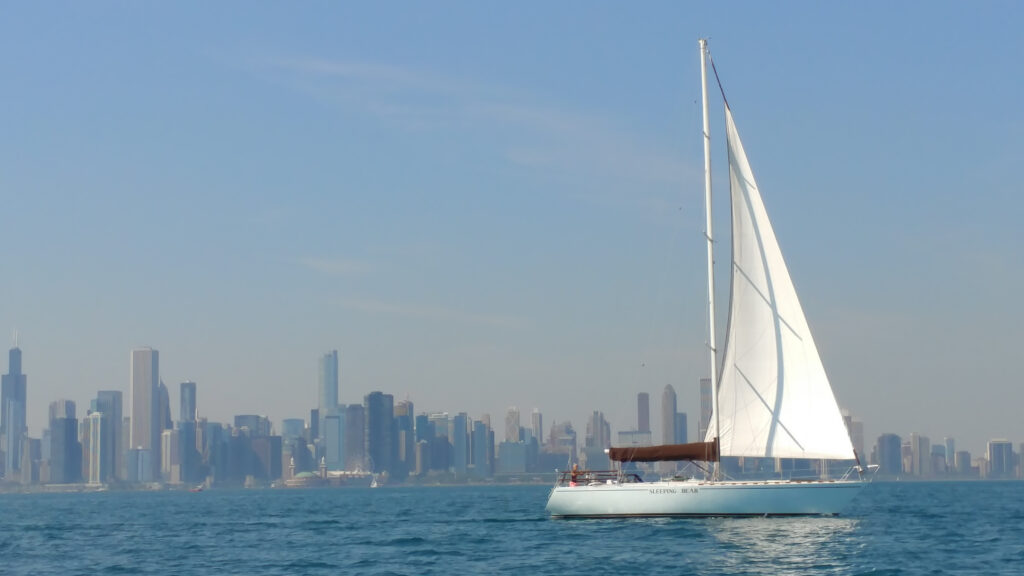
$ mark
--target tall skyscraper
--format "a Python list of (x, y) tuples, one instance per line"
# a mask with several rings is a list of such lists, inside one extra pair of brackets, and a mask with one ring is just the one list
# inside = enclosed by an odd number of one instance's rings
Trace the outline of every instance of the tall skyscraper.
[(995, 439), (989, 441), (987, 446), (988, 464), (988, 471), (987, 478), (992, 479), (1009, 479), (1014, 477), (1015, 469), (1015, 456), (1012, 449), (1012, 443), (1004, 439)]
[(321, 430), (324, 418), (337, 412), (339, 400), (338, 387), (339, 383), (338, 374), (338, 353), (336, 349), (323, 355), (319, 360), (318, 371), (318, 386), (319, 398), (318, 405)]
[(340, 470), (344, 469), (345, 459), (345, 450), (343, 430), (344, 430), (344, 414), (335, 413), (324, 418), (324, 427), (322, 439), (323, 439), (325, 464), (328, 470)]
[(104, 426), (104, 421), (110, 421), (109, 416), (97, 411), (93, 411), (88, 415), (89, 431), (89, 446), (87, 452), (89, 457), (88, 468), (89, 475), (86, 481), (90, 484), (101, 484), (111, 477), (110, 467), (113, 461), (105, 451), (110, 449), (106, 436), (110, 435), (110, 425)]
[(688, 427), (687, 414), (683, 412), (677, 412), (675, 415), (675, 436), (674, 443), (680, 444), (684, 444), (688, 442), (688, 438), (687, 431)]
[(472, 467), (473, 476), (477, 478), (485, 478), (491, 476), (492, 472), (492, 466), (491, 455), (493, 455), (492, 435), (487, 424), (482, 421), (474, 421), (471, 442)]
[(82, 463), (82, 450), (78, 438), (78, 423), (75, 413), (75, 403), (69, 400), (60, 400), (50, 404), (50, 418), (49, 424), (50, 434), (50, 477), (49, 482), (55, 484), (76, 483), (81, 479)]
[(544, 433), (542, 413), (540, 412), (538, 408), (534, 408), (531, 415), (531, 425), (533, 437), (537, 439), (538, 443), (543, 444), (544, 440)]
[(878, 474), (882, 476), (890, 476), (894, 477), (900, 475), (902, 471), (902, 440), (897, 434), (883, 434), (877, 439), (876, 450), (877, 465), (879, 465)]
[(662, 412), (662, 444), (674, 444), (676, 437), (676, 416), (677, 400), (674, 388), (670, 384), (665, 386), (662, 397), (661, 414)]
[(344, 437), (346, 442), (345, 461), (345, 469), (351, 471), (367, 469), (366, 436), (366, 410), (362, 404), (350, 404), (345, 408), (344, 431)]
[(709, 427), (713, 411), (712, 388), (710, 378), (701, 378), (699, 382), (700, 402), (700, 415), (697, 441), (701, 442), (705, 441), (706, 434)]
[(951, 437), (946, 437), (944, 440), (946, 451), (946, 460), (947, 470), (952, 471), (956, 470), (955, 455), (955, 439)]
[(158, 425), (158, 434), (162, 434), (163, 431), (173, 429), (173, 422), (171, 414), (170, 405), (169, 393), (168, 389), (162, 380), (158, 384), (157, 388), (158, 416), (157, 427)]
[(912, 473), (917, 476), (922, 477), (929, 477), (932, 475), (931, 464), (931, 458), (930, 439), (926, 436), (913, 433), (910, 440), (912, 456)]
[[(100, 470), (102, 474), (98, 482), (108, 482), (121, 478), (125, 447), (123, 443), (122, 425), (123, 413), (123, 396), (121, 391), (98, 391), (96, 399), (92, 401), (92, 411), (102, 414), (100, 422), (101, 429), (100, 436)], [(91, 434), (90, 439), (91, 446), (96, 443)]]
[(20, 471), (24, 441), (27, 436), (26, 409), (27, 403), (27, 375), (22, 373), (22, 354), (20, 349), (16, 346), (9, 351), (9, 372), (3, 375), (0, 385), (0, 437), (4, 438), (0, 449), (3, 453), (4, 476), (12, 480), (20, 480)]
[(392, 431), (394, 416), (394, 404), (392, 395), (374, 391), (367, 395), (364, 400), (366, 415), (366, 450), (371, 471), (375, 473), (387, 472), (391, 474), (394, 455), (397, 451), (394, 445)]
[(649, 394), (645, 392), (642, 392), (637, 394), (637, 431), (641, 433), (650, 432), (650, 407)]
[(451, 471), (459, 478), (464, 478), (468, 472), (469, 456), (469, 423), (468, 416), (465, 412), (461, 412), (452, 417), (451, 422), (449, 436), (452, 449), (452, 454)]
[(521, 428), (520, 417), (520, 413), (518, 408), (514, 406), (509, 408), (506, 414), (505, 431), (505, 441), (510, 442), (517, 443), (521, 441), (520, 428)]
[(158, 396), (159, 372), (159, 352), (151, 348), (139, 348), (131, 351), (131, 381), (130, 386), (131, 426), (129, 451), (144, 451), (133, 457), (134, 470), (139, 476), (134, 481), (149, 482), (159, 477), (161, 461), (160, 454), (160, 436), (162, 431), (159, 420), (159, 400)]
[(199, 434), (197, 406), (197, 390), (196, 383), (192, 381), (180, 382), (180, 405), (179, 420), (176, 427), (177, 435), (177, 460), (180, 471), (179, 475), (181, 481), (190, 483), (200, 480), (201, 473), (200, 469), (201, 457), (199, 446)]
[(395, 468), (401, 477), (407, 476), (415, 467), (415, 436), (414, 429), (415, 423), (414, 406), (411, 401), (405, 400), (397, 403), (394, 410), (395, 424), (394, 428), (396, 436), (395, 440), (397, 448), (396, 464)]
[(180, 412), (179, 417), (181, 422), (195, 422), (197, 418), (196, 383), (192, 381), (187, 381), (180, 384)]

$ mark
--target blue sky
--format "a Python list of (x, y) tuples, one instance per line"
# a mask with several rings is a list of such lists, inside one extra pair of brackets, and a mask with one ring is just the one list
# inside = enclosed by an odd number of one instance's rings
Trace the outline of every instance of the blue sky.
[[(316, 358), (327, 349), (341, 353), (341, 402), (357, 402), (375, 388), (415, 401), (417, 409), (501, 415), (509, 405), (541, 409), (547, 421), (573, 419), (582, 435), (585, 415), (600, 408), (617, 430), (634, 426), (636, 392), (655, 397), (671, 382), (695, 427), (698, 378), (706, 374), (698, 37), (706, 35), (839, 402), (865, 421), (869, 440), (884, 432), (951, 435), (976, 452), (990, 436), (1024, 441), (1022, 381), (1014, 360), (1024, 339), (1024, 308), (1016, 304), (1023, 278), (1019, 161), (1024, 155), (1022, 8), (1013, 2), (802, 3), (516, 3), (216, 3), (7, 4), (0, 19), (0, 199), (3, 207), (0, 325), (20, 330), (29, 382), (29, 432), (40, 434), (49, 401), (68, 397), (84, 408), (97, 389), (127, 389), (129, 349), (145, 344), (161, 350), (161, 372), (176, 402), (178, 381), (198, 381), (200, 411), (216, 421), (252, 411), (280, 418), (306, 416), (316, 401)], [(715, 139), (715, 177), (724, 184), (722, 138)], [(715, 223), (724, 239), (728, 206), (718, 202)], [(713, 136), (722, 135), (721, 103), (713, 100)]]

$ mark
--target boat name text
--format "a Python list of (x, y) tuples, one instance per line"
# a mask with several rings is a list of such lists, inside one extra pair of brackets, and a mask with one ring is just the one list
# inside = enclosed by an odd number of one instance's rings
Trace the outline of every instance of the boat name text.
[(649, 494), (694, 494), (698, 493), (699, 489), (694, 487), (690, 488), (683, 488), (679, 489), (673, 488), (655, 488), (649, 489)]

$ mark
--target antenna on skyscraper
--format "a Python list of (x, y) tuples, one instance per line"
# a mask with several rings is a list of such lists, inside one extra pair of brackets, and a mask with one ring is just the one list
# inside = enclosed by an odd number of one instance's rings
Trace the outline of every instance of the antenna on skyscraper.
[(15, 347), (16, 349), (19, 345), (19, 334), (17, 329), (15, 328), (13, 331), (14, 348)]

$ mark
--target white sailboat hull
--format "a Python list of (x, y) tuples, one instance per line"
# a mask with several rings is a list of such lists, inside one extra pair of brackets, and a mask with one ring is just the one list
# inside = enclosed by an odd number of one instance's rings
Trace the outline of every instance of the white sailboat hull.
[(865, 485), (864, 481), (767, 481), (747, 482), (729, 481), (712, 483), (697, 480), (642, 483), (617, 483), (582, 486), (556, 486), (550, 494), (546, 509), (554, 517), (590, 517), (719, 516), (816, 515), (835, 515), (840, 513)]

